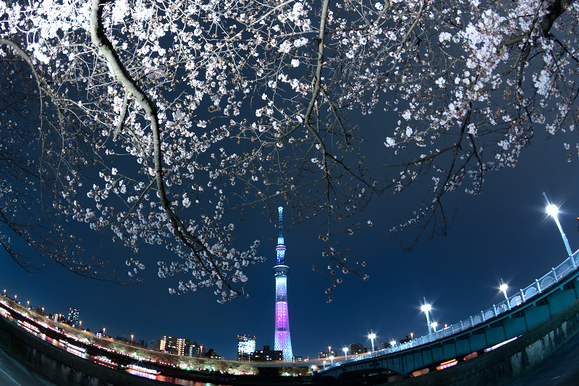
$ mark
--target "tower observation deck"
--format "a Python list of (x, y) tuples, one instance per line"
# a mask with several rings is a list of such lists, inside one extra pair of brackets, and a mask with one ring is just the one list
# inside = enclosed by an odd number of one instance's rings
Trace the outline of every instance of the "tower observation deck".
[(277, 265), (273, 268), (275, 281), (276, 300), (275, 305), (275, 325), (274, 350), (282, 351), (284, 361), (293, 361), (293, 355), (289, 324), (289, 320), (287, 296), (287, 275), (289, 271), (289, 267), (285, 263), (285, 254), (286, 248), (284, 244), (283, 229), (283, 207), (278, 207), (279, 221), (279, 227), (278, 244), (276, 248), (277, 258)]

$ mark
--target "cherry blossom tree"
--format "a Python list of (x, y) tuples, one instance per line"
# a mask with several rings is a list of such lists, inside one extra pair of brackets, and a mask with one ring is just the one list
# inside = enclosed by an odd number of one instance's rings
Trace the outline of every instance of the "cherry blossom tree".
[[(11, 125), (1, 127), (4, 139), (15, 133), (29, 150), (27, 176), (2, 177), (2, 194), (36, 185), (36, 194), (45, 190), (52, 205), (38, 208), (63, 220), (83, 222), (94, 230), (112, 232), (112, 237), (136, 253), (142, 244), (162, 245), (175, 256), (174, 262), (158, 262), (159, 277), (183, 276), (172, 294), (213, 286), (220, 302), (243, 294), (244, 267), (265, 260), (257, 254), (258, 241), (242, 250), (233, 243), (234, 213), (258, 206), (270, 207), (285, 202), (296, 212), (297, 221), (317, 221), (326, 226), (319, 236), (325, 244), (322, 261), (332, 278), (329, 294), (346, 273), (368, 278), (361, 262), (351, 262), (337, 251), (332, 238), (373, 225), (358, 213), (374, 198), (385, 191), (400, 193), (415, 183), (424, 185), (422, 204), (392, 231), (417, 229), (415, 241), (423, 233), (445, 229), (447, 220), (442, 204), (444, 194), (462, 189), (472, 194), (480, 193), (486, 172), (515, 166), (521, 152), (536, 134), (544, 131), (547, 136), (574, 131), (577, 118), (578, 30), (579, 6), (573, 0), (484, 2), (478, 0), (408, 1), (323, 0), (319, 1), (175, 0), (25, 0), (7, 3), (0, 0), (0, 52), (5, 74), (18, 69), (22, 75), (7, 80), (16, 91), (10, 96), (27, 99), (26, 111), (1, 110)], [(145, 268), (142, 260), (127, 259), (130, 278)], [(563, 150), (573, 159), (579, 145), (568, 140)], [(17, 148), (1, 148), (8, 158), (17, 160)], [(13, 208), (14, 218), (32, 216), (23, 208)], [(63, 262), (65, 257), (39, 250), (48, 257)], [(20, 161), (7, 164), (6, 170), (18, 171)]]

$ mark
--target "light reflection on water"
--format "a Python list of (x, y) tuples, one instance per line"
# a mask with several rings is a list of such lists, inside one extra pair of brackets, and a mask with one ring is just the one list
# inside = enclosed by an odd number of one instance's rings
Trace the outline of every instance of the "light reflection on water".
[(152, 374), (134, 370), (127, 370), (128, 373), (145, 378), (174, 384), (178, 385), (189, 386), (229, 386), (225, 384), (219, 384), (207, 382), (200, 382), (171, 377), (162, 375)]

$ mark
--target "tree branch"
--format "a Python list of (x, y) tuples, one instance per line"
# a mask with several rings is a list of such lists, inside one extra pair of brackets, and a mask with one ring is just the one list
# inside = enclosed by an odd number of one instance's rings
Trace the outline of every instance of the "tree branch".
[[(215, 273), (227, 289), (239, 296), (239, 291), (231, 287), (229, 281), (225, 279), (212, 253), (205, 244), (187, 229), (181, 220), (172, 209), (170, 200), (167, 198), (163, 170), (161, 140), (161, 131), (156, 106), (146, 93), (141, 89), (125, 67), (109, 39), (105, 35), (102, 20), (103, 5), (111, 0), (92, 0), (90, 23), (91, 42), (100, 50), (119, 81), (126, 89), (127, 93), (132, 94), (139, 105), (144, 110), (147, 117), (150, 121), (153, 138), (155, 178), (159, 200), (173, 227), (174, 234), (182, 243), (190, 248), (198, 263), (205, 269)], [(209, 268), (199, 252), (203, 251), (211, 266)], [(195, 247), (200, 246), (200, 251)]]

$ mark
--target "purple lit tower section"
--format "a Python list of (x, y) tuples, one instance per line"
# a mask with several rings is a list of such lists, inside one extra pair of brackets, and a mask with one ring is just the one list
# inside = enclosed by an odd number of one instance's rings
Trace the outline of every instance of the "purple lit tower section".
[(274, 349), (283, 352), (283, 357), (284, 361), (293, 361), (293, 356), (289, 324), (289, 320), (287, 296), (287, 275), (289, 268), (285, 263), (285, 254), (286, 248), (284, 244), (283, 229), (283, 207), (278, 207), (279, 221), (279, 229), (278, 244), (276, 248), (277, 256), (277, 265), (273, 268), (275, 280), (276, 297), (275, 310), (275, 326)]

